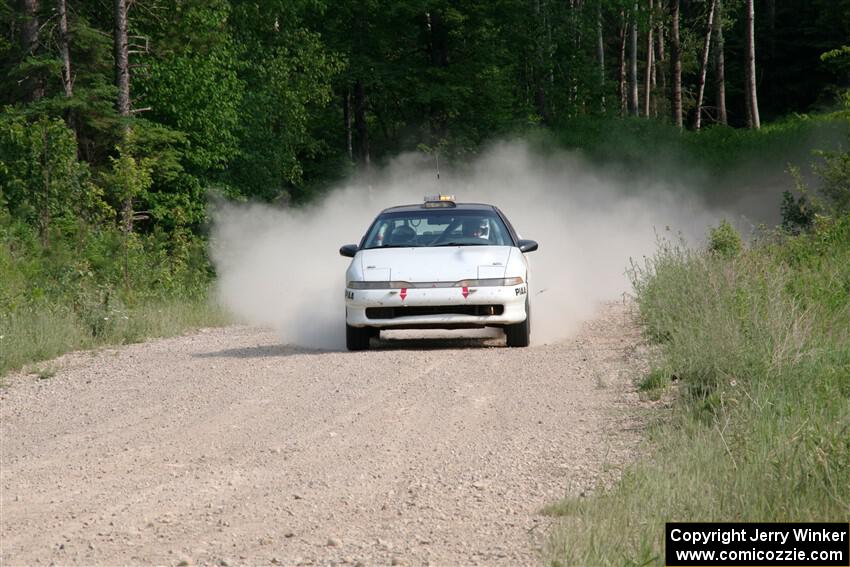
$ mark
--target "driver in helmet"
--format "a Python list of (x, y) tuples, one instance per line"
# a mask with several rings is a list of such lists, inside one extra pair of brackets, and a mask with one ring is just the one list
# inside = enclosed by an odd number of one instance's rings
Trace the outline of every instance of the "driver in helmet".
[(486, 219), (478, 217), (473, 217), (462, 220), (462, 233), (464, 237), (487, 239), (489, 238), (489, 223)]

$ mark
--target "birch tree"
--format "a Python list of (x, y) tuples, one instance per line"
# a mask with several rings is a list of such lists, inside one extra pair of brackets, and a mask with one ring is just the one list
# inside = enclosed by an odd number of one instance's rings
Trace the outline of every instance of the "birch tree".
[(664, 34), (665, 28), (663, 22), (658, 22), (656, 32), (656, 38), (655, 45), (656, 49), (655, 64), (655, 72), (657, 80), (658, 90), (662, 95), (662, 97), (656, 96), (656, 107), (659, 100), (664, 100), (667, 95), (667, 85), (665, 63), (667, 65), (665, 49), (665, 38)]
[[(130, 111), (130, 86), (128, 40), (127, 7), (127, 0), (114, 0), (114, 18), (113, 41), (115, 76), (115, 82), (117, 89), (117, 96), (116, 107), (120, 116), (124, 121), (122, 128), (122, 151), (127, 151), (126, 145), (129, 139), (130, 131), (129, 123)], [(133, 231), (133, 193), (126, 189), (122, 206), (122, 227), (126, 234)]]
[(701, 126), (702, 103), (704, 95), (707, 70), (709, 59), (711, 40), (714, 28), (713, 21), (718, 0), (712, 0), (707, 17), (707, 28), (703, 45), (703, 49), (701, 59), (700, 71), (698, 80), (696, 104), (694, 120), (694, 129), (699, 130)]
[(638, 53), (638, 31), (637, 27), (638, 5), (636, 1), (631, 12), (630, 27), (629, 74), (629, 108), (630, 114), (637, 116), (639, 112), (638, 79), (637, 65)]
[(597, 29), (597, 59), (599, 67), (600, 108), (603, 113), (605, 112), (605, 53), (604, 46), (603, 25), (602, 0), (597, 1), (597, 19), (596, 23)]
[(715, 47), (714, 52), (715, 84), (716, 90), (717, 122), (724, 125), (728, 124), (727, 110), (726, 105), (725, 70), (725, 55), (724, 53), (725, 45), (723, 33), (723, 5), (722, 0), (716, 0), (716, 5), (714, 23), (714, 31), (715, 35), (714, 39)]
[(644, 117), (650, 117), (650, 103), (652, 87), (653, 69), (653, 56), (654, 52), (653, 45), (653, 0), (648, 0), (648, 17), (647, 36), (646, 61), (644, 95)]
[(621, 23), (619, 37), (618, 62), (618, 90), (620, 101), (620, 112), (621, 116), (625, 116), (628, 112), (628, 102), (626, 60), (626, 46), (628, 34), (628, 21), (623, 10), (620, 14)]
[(680, 0), (671, 0), (671, 35), (670, 39), (671, 47), (671, 71), (672, 79), (671, 102), (673, 123), (681, 129), (683, 125), (682, 108), (682, 88), (681, 83), (682, 71), (681, 50), (679, 30), (680, 20)]
[(754, 129), (760, 129), (760, 122), (757, 93), (756, 80), (755, 49), (754, 26), (754, 0), (746, 0), (746, 81), (745, 89), (748, 114), (748, 125)]
[(73, 97), (73, 80), (71, 72), (71, 66), (68, 29), (66, 0), (57, 0), (57, 5), (59, 20), (59, 42), (60, 56), (62, 60), (62, 77), (64, 92), (67, 99)]

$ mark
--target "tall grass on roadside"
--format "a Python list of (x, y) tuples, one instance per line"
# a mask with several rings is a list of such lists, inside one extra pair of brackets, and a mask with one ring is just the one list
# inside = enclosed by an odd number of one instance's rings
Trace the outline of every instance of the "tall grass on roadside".
[(132, 234), (128, 239), (116, 229), (67, 234), (53, 233), (48, 246), (44, 246), (35, 231), (27, 225), (0, 217), (0, 375), (29, 363), (51, 358), (72, 350), (139, 341), (149, 337), (172, 335), (194, 327), (221, 324), (226, 320), (223, 311), (208, 301), (207, 294), (212, 276), (201, 239)]
[(37, 307), (29, 306), (0, 315), (0, 375), (29, 363), (49, 359), (71, 351), (106, 345), (123, 344), (137, 342), (150, 338), (176, 335), (189, 329), (224, 324), (228, 319), (222, 310), (205, 299), (180, 299), (148, 299), (133, 307), (118, 309), (101, 309), (83, 314), (58, 304)]
[(650, 339), (658, 344), (658, 359), (645, 387), (667, 389), (665, 395), (679, 398), (667, 418), (652, 426), (648, 456), (631, 468), (615, 488), (588, 499), (568, 499), (551, 508), (563, 520), (550, 541), (549, 558), (552, 565), (662, 565), (665, 521), (846, 521), (850, 515), (850, 217), (825, 222), (811, 235), (772, 238), (738, 254), (719, 250), (699, 252), (666, 242), (645, 265), (633, 267), (633, 279), (641, 317)]

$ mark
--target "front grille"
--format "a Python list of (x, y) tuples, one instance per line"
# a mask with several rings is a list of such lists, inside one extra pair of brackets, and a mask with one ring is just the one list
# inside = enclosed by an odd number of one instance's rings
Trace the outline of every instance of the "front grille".
[(366, 308), (365, 313), (367, 318), (372, 319), (392, 319), (404, 317), (411, 317), (431, 315), (445, 315), (450, 314), (480, 316), (485, 316), (502, 315), (504, 311), (504, 305), (447, 305), (445, 306), (420, 306), (398, 307), (374, 307)]

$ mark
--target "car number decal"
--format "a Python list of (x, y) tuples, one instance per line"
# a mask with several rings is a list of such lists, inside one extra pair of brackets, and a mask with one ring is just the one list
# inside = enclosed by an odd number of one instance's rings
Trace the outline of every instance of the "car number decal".
[(527, 294), (527, 287), (525, 286), (521, 286), (523, 287), (519, 287), (515, 288), (515, 294), (516, 296), (523, 295)]

